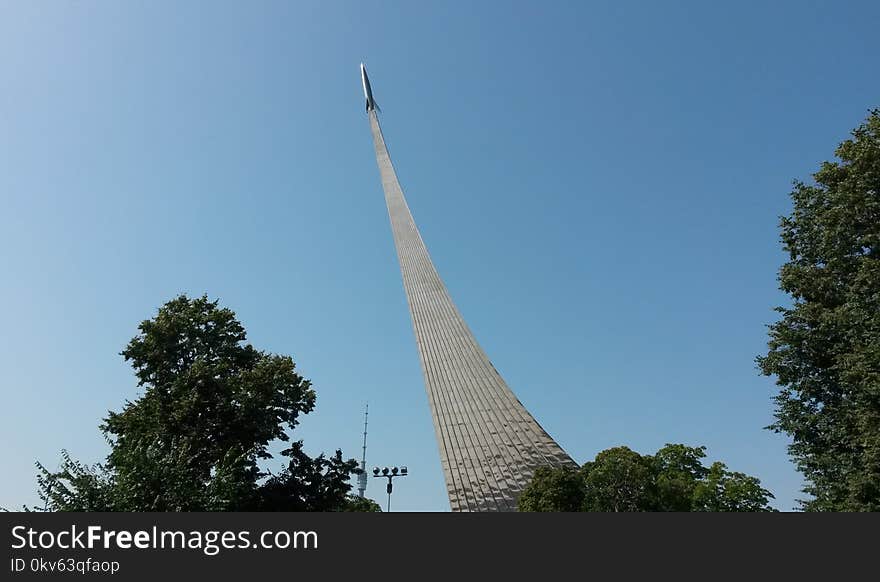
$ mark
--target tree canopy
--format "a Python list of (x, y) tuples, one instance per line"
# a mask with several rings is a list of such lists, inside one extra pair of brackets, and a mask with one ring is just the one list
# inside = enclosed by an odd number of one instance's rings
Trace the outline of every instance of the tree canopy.
[(537, 469), (532, 480), (519, 498), (518, 507), (520, 511), (568, 512), (578, 511), (601, 512), (682, 511), (774, 511), (768, 504), (773, 495), (761, 486), (759, 479), (737, 472), (730, 472), (722, 462), (715, 462), (709, 467), (704, 466), (705, 447), (690, 447), (680, 444), (667, 444), (654, 455), (642, 455), (626, 447), (615, 447), (600, 452), (593, 461), (585, 463), (580, 469), (543, 467)]
[(804, 491), (812, 496), (801, 503), (806, 510), (880, 511), (880, 110), (876, 110), (834, 152), (840, 161), (825, 162), (813, 176), (814, 183), (795, 182), (791, 197), (794, 205), (790, 214), (781, 219), (781, 241), (790, 258), (779, 272), (780, 288), (792, 298), (790, 306), (776, 308), (782, 318), (769, 327), (768, 353), (757, 360), (762, 373), (775, 376), (780, 389), (775, 398), (775, 421), (769, 428), (791, 436), (790, 453), (809, 484)]
[(274, 474), (261, 469), (260, 463), (271, 459), (270, 443), (290, 441), (288, 434), (298, 425), (300, 416), (314, 410), (316, 395), (310, 382), (297, 373), (292, 357), (265, 353), (246, 343), (246, 333), (233, 312), (204, 296), (192, 299), (183, 294), (162, 306), (155, 317), (140, 324), (138, 333), (120, 354), (133, 366), (142, 395), (106, 417), (100, 428), (112, 447), (105, 463), (88, 467), (63, 451), (61, 470), (52, 473), (39, 463), (38, 486), (46, 509), (56, 511), (227, 511), (250, 510), (318, 511), (378, 510), (377, 504), (350, 496), (350, 478), (357, 466), (355, 459), (344, 460), (341, 451), (312, 458), (304, 452), (302, 440), (293, 442), (280, 453), (287, 462)]

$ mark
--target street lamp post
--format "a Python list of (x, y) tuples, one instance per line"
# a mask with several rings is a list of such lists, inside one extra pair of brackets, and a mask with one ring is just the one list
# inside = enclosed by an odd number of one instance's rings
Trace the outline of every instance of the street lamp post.
[(388, 480), (386, 489), (388, 497), (387, 506), (387, 511), (390, 512), (391, 496), (393, 488), (393, 478), (407, 476), (409, 471), (405, 465), (399, 468), (395, 466), (389, 470), (389, 468), (385, 467), (381, 469), (381, 475), (379, 467), (373, 467), (373, 477), (384, 477)]

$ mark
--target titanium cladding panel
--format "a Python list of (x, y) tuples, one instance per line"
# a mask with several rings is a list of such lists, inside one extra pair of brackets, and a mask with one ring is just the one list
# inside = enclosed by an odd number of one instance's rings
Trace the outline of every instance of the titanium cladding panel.
[(415, 335), (452, 511), (515, 511), (518, 497), (539, 465), (576, 466), (574, 462), (534, 419), (508, 387), (477, 342), (455, 306), (432, 262), (408, 207), (390, 158), (375, 110), (368, 110), (369, 117), (379, 169)]

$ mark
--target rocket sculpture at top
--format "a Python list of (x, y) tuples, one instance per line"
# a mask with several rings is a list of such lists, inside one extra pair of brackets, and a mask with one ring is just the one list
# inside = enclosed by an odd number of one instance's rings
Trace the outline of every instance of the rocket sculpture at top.
[(454, 304), (430, 257), (411, 214), (391, 161), (376, 113), (377, 108), (365, 68), (361, 63), (361, 73), (366, 104), (378, 164), (434, 425), (451, 509), (455, 511), (516, 511), (519, 496), (532, 477), (536, 468), (543, 466), (577, 466), (574, 462), (537, 422), (508, 387), (476, 340)]
[(360, 67), (364, 95), (366, 102), (366, 111), (371, 111), (379, 109), (373, 97), (371, 87), (364, 64), (361, 62)]

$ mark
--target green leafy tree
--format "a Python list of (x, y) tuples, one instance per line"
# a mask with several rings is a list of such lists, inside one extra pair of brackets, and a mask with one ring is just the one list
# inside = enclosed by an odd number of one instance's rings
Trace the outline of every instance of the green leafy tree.
[(521, 496), (518, 507), (520, 511), (538, 512), (561, 511), (568, 512), (580, 510), (584, 503), (584, 490), (582, 476), (578, 470), (568, 467), (556, 469), (548, 467), (538, 467), (526, 492)]
[(768, 498), (773, 496), (760, 486), (760, 482), (757, 478), (738, 472), (732, 472), (728, 471), (725, 464), (720, 462), (714, 462), (706, 473), (704, 478), (696, 482), (692, 498), (692, 511), (727, 512), (751, 512), (766, 511)]
[(644, 457), (626, 447), (616, 447), (600, 452), (593, 461), (586, 463), (582, 469), (583, 480), (585, 485), (583, 510), (590, 511), (630, 512), (650, 510), (654, 506), (655, 488), (653, 465), (650, 457)]
[(382, 510), (378, 503), (371, 499), (364, 497), (363, 498), (353, 495), (349, 495), (347, 504), (339, 510), (349, 512), (381, 512)]
[(813, 497), (801, 503), (806, 510), (856, 511), (880, 511), (880, 110), (874, 110), (865, 122), (835, 152), (840, 161), (823, 163), (811, 185), (796, 181), (792, 192), (793, 208), (791, 214), (781, 219), (781, 240), (790, 260), (780, 268), (780, 288), (792, 297), (792, 305), (777, 308), (782, 318), (769, 327), (768, 353), (757, 360), (762, 373), (775, 376), (781, 391), (776, 395), (775, 421), (769, 428), (791, 436), (790, 453), (809, 483), (804, 491)]
[(654, 455), (642, 455), (626, 447), (616, 447), (600, 452), (593, 461), (586, 463), (579, 469), (540, 467), (519, 498), (518, 507), (521, 511), (580, 511), (603, 512), (682, 511), (774, 511), (768, 504), (774, 495), (760, 486), (759, 479), (741, 473), (728, 471), (723, 463), (717, 462), (709, 467), (704, 466), (705, 447), (690, 447), (680, 444), (667, 444)]
[(191, 299), (183, 294), (162, 306), (154, 318), (141, 323), (138, 334), (121, 353), (134, 369), (142, 395), (134, 401), (127, 401), (120, 412), (110, 412), (100, 427), (112, 447), (105, 463), (90, 467), (74, 460), (64, 451), (60, 470), (52, 473), (39, 464), (38, 487), (46, 509), (80, 511), (231, 511), (246, 510), (331, 511), (370, 506), (351, 500), (349, 480), (358, 463), (343, 459), (341, 450), (330, 456), (309, 457), (298, 440), (281, 452), (287, 463), (277, 474), (266, 473), (259, 464), (270, 459), (269, 444), (289, 440), (288, 433), (298, 425), (300, 416), (314, 410), (316, 395), (309, 382), (297, 373), (291, 357), (266, 353), (245, 342), (247, 334), (233, 312), (204, 297)]
[(113, 506), (113, 488), (112, 477), (102, 465), (89, 466), (73, 459), (66, 450), (62, 450), (60, 468), (55, 472), (50, 472), (42, 464), (36, 463), (39, 471), (37, 478), (39, 495), (44, 503), (42, 510), (58, 510), (84, 512), (109, 511)]
[(706, 456), (704, 447), (689, 447), (682, 444), (667, 444), (655, 454), (653, 458), (655, 479), (654, 484), (656, 510), (664, 511), (691, 511), (694, 507), (694, 498), (698, 484), (708, 475), (709, 471), (702, 465), (702, 459)]

